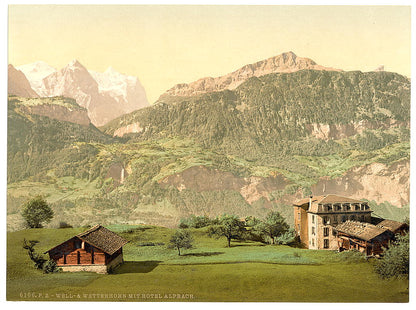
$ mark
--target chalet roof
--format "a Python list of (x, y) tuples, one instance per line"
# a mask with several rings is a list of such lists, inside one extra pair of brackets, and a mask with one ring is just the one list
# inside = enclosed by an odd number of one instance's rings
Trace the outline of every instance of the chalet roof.
[(82, 240), (107, 253), (111, 255), (113, 254), (128, 242), (128, 241), (121, 237), (115, 233), (100, 225), (96, 225), (90, 229), (77, 235), (76, 236)]
[(115, 233), (100, 225), (97, 225), (79, 234), (56, 246), (45, 252), (46, 253), (58, 247), (68, 241), (76, 237), (103, 251), (111, 256), (113, 254), (128, 242), (128, 241), (121, 237)]
[(393, 232), (394, 232), (403, 226), (407, 225), (407, 224), (400, 222), (386, 219), (375, 225), (378, 227), (382, 228), (386, 228)]
[(372, 224), (363, 222), (349, 221), (340, 224), (336, 226), (336, 230), (357, 238), (367, 241), (369, 241), (382, 234), (389, 230), (389, 229), (376, 226)]

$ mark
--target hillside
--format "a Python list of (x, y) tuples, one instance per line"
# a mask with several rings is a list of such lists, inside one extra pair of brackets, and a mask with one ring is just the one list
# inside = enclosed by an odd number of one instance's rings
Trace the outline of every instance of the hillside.
[(378, 214), (388, 214), (390, 218), (401, 220), (408, 214), (409, 195), (410, 117), (410, 81), (401, 75), (385, 72), (340, 72), (309, 70), (302, 70), (291, 73), (280, 73), (251, 78), (235, 89), (187, 97), (167, 96), (154, 105), (116, 119), (101, 129), (104, 134), (91, 125), (87, 127), (17, 111), (13, 103), (9, 101), (9, 152), (8, 219), (9, 229), (18, 229), (22, 224), (18, 212), (20, 204), (30, 196), (39, 193), (45, 194), (56, 212), (53, 226), (64, 220), (73, 225), (126, 223), (131, 224), (143, 223), (176, 226), (180, 218), (192, 214), (214, 216), (224, 213), (233, 213), (243, 217), (248, 215), (263, 216), (271, 209), (279, 210), (291, 224), (293, 220), (292, 202), (304, 195), (334, 193), (370, 200)]

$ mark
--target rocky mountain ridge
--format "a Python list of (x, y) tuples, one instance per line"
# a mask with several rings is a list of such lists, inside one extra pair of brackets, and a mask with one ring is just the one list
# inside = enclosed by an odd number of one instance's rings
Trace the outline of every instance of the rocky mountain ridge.
[(259, 77), (267, 74), (280, 72), (285, 73), (289, 73), (307, 69), (333, 71), (343, 71), (341, 70), (322, 66), (310, 59), (296, 56), (293, 52), (290, 51), (255, 63), (246, 65), (239, 69), (231, 73), (216, 78), (208, 77), (197, 80), (188, 84), (177, 84), (160, 97), (162, 98), (167, 95), (170, 96), (190, 96), (208, 92), (219, 91), (227, 89), (232, 90), (236, 88), (242, 83), (251, 77)]
[(23, 72), (15, 68), (13, 65), (9, 64), (8, 67), (8, 94), (15, 95), (15, 96), (28, 97), (32, 98), (35, 97), (39, 97), (37, 93), (32, 89), (30, 84)]

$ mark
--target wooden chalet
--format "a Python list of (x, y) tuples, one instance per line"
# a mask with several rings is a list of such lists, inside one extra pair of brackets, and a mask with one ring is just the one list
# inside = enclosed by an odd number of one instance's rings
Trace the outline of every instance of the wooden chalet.
[(351, 221), (347, 221), (336, 226), (338, 245), (338, 251), (351, 250), (357, 250), (368, 255), (380, 255), (383, 251), (383, 247), (388, 247), (389, 241), (394, 238), (394, 233), (389, 228), (376, 226), (370, 223)]
[(90, 229), (79, 234), (60, 244), (45, 252), (49, 254), (50, 259), (56, 262), (59, 267), (66, 271), (74, 272), (79, 271), (90, 271), (100, 273), (107, 273), (110, 268), (114, 268), (123, 262), (123, 253), (122, 248), (128, 241), (121, 237), (115, 233), (100, 225), (96, 225)]

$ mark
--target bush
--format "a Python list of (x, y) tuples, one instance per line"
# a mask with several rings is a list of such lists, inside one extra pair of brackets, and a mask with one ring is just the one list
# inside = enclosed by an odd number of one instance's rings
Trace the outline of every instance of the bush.
[(73, 228), (73, 226), (64, 221), (60, 221), (59, 226), (60, 229), (67, 228)]
[(60, 270), (62, 269), (58, 267), (55, 261), (49, 260), (43, 264), (42, 269), (44, 273), (54, 273), (62, 271)]
[(291, 244), (295, 242), (295, 234), (293, 229), (292, 229), (288, 231), (279, 236), (275, 239), (275, 243), (279, 245), (287, 245)]
[(375, 264), (375, 270), (378, 275), (383, 278), (402, 277), (409, 278), (409, 234), (404, 236), (398, 235), (395, 242), (391, 243), (389, 248), (385, 250), (383, 257)]

